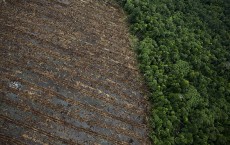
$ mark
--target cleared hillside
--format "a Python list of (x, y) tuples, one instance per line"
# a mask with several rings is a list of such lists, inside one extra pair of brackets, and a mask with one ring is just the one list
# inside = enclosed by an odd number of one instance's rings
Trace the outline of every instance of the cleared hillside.
[(138, 72), (134, 54), (131, 49), (126, 23), (124, 22), (125, 16), (117, 5), (97, 0), (8, 0), (6, 5), (0, 5), (0, 103), (0, 140), (1, 144), (114, 144), (147, 144), (146, 112), (147, 108), (146, 99), (143, 94), (145, 90)]

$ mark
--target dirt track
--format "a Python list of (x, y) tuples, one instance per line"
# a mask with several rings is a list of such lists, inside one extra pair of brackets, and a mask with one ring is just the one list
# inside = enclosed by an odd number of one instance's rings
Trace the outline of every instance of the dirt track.
[(130, 49), (130, 44), (127, 27), (124, 21), (125, 16), (116, 4), (107, 3), (101, 0), (8, 0), (6, 5), (0, 4), (0, 97), (1, 102), (0, 109), (0, 144), (105, 144), (130, 144), (141, 145), (147, 144), (147, 138), (146, 117), (147, 103), (143, 93), (145, 89), (140, 80), (134, 53)]

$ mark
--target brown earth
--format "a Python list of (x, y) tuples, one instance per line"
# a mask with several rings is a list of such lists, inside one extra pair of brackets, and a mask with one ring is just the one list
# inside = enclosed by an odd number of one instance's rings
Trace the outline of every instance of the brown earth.
[(127, 26), (125, 22), (125, 15), (117, 5), (100, 0), (7, 0), (5, 5), (0, 4), (0, 72), (1, 76), (0, 85), (0, 99), (1, 103), (0, 108), (0, 144), (101, 144), (105, 145), (114, 144), (134, 144), (132, 145), (148, 144), (146, 123), (147, 101), (143, 94), (145, 89), (138, 71), (134, 53), (130, 48), (130, 43)]

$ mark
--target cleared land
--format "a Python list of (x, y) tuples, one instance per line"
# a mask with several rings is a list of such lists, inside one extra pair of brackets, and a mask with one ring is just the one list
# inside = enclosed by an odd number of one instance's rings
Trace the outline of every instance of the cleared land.
[(0, 140), (1, 144), (104, 144), (148, 144), (147, 137), (146, 116), (147, 104), (146, 99), (143, 94), (145, 88), (141, 81), (136, 62), (134, 53), (130, 48), (130, 44), (127, 27), (124, 21), (125, 16), (117, 5), (107, 3), (103, 1), (97, 0), (26, 0), (22, 1), (8, 0), (6, 5), (0, 5), (0, 99), (1, 103), (0, 108)]

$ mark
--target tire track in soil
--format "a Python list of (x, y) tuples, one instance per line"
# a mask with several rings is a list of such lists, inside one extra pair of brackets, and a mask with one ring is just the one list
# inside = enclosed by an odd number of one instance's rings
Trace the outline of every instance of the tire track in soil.
[(148, 106), (145, 95), (146, 91), (138, 71), (134, 52), (130, 48), (130, 43), (128, 31), (125, 21), (125, 16), (120, 8), (116, 4), (108, 3), (102, 0), (26, 0), (22, 1), (16, 0), (7, 0), (7, 5), (0, 5), (0, 99), (1, 103), (0, 108), (0, 144), (100, 144), (108, 145), (113, 144), (132, 144), (130, 145), (148, 144), (146, 117)]

